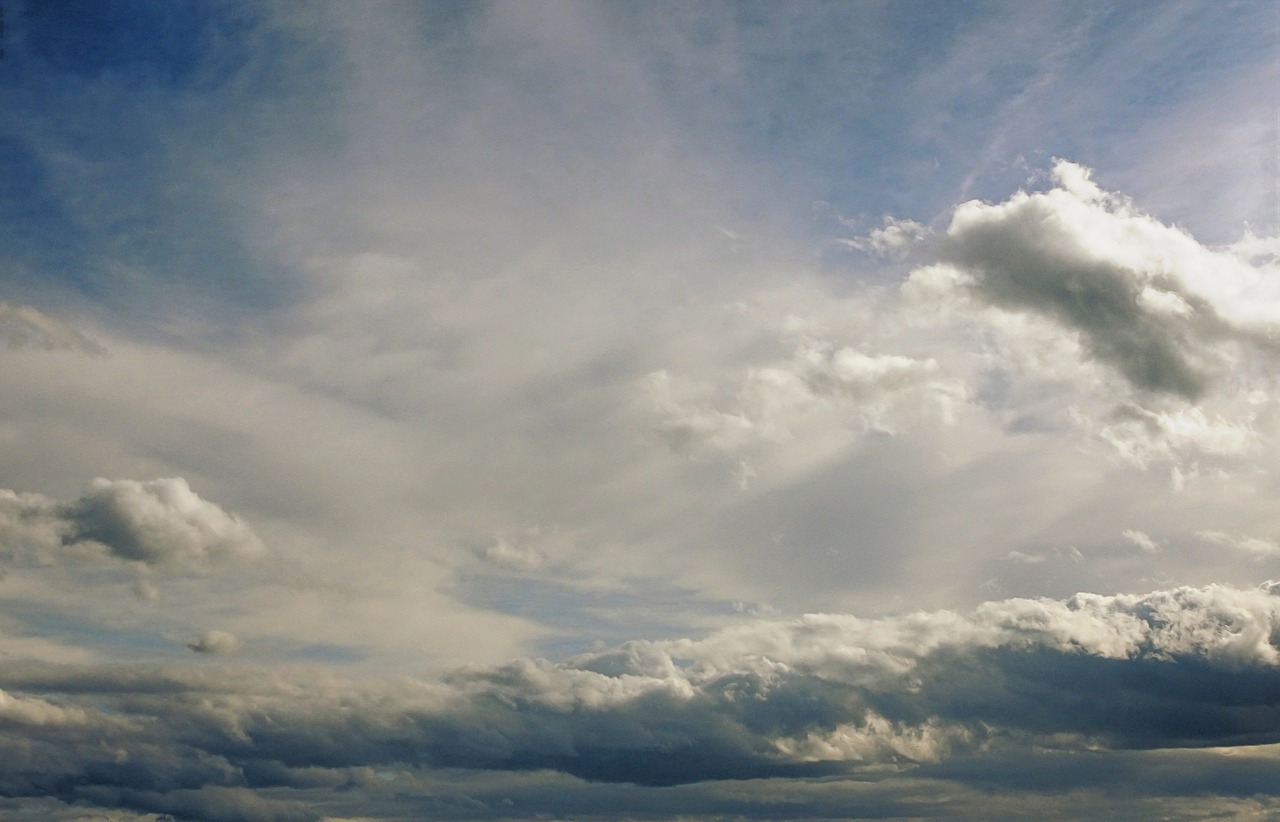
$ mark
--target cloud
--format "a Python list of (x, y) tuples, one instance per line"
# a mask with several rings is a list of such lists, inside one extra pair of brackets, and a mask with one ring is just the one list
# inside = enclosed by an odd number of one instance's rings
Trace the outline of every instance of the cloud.
[(71, 503), (61, 503), (42, 495), (0, 489), (0, 556), (19, 565), (72, 564), (110, 558), (150, 568), (177, 570), (205, 570), (220, 562), (248, 560), (263, 555), (266, 549), (259, 537), (243, 520), (197, 495), (181, 477), (146, 481), (97, 479), (91, 483), (86, 494)]
[(1280, 544), (1277, 540), (1236, 533), (1230, 533), (1214, 530), (1197, 531), (1196, 537), (1216, 545), (1233, 549), (1252, 555), (1259, 559), (1275, 557), (1280, 557)]
[(497, 538), (493, 544), (483, 550), (483, 558), (496, 566), (518, 571), (533, 572), (541, 569), (546, 561), (546, 557), (534, 547), (526, 545), (514, 545), (503, 538)]
[[(1006, 311), (1030, 313), (1047, 319), (1078, 336), (1088, 357), (1113, 369), (1138, 391), (1196, 401), (1230, 366), (1238, 349), (1259, 352), (1272, 362), (1277, 351), (1273, 339), (1276, 303), (1265, 299), (1262, 310), (1245, 295), (1262, 296), (1267, 287), (1257, 283), (1255, 270), (1232, 253), (1207, 250), (1187, 234), (1134, 209), (1128, 201), (1102, 190), (1084, 167), (1059, 159), (1053, 168), (1054, 188), (1038, 193), (1019, 192), (1003, 203), (968, 202), (956, 208), (937, 253), (959, 272), (953, 283), (979, 301)], [(925, 268), (912, 277), (923, 278), (931, 271)]]
[(60, 727), (87, 725), (87, 712), (78, 708), (65, 708), (35, 697), (16, 697), (0, 690), (0, 721), (11, 723), (21, 726), (55, 726)]
[(197, 639), (187, 643), (186, 647), (194, 653), (201, 655), (223, 656), (237, 654), (242, 648), (242, 642), (233, 634), (219, 630), (210, 630)]
[[(786, 777), (796, 780), (843, 775), (863, 779), (950, 767), (951, 779), (979, 786), (998, 776), (1006, 759), (1033, 756), (1045, 768), (1057, 768), (1052, 754), (1104, 757), (1158, 749), (1280, 745), (1280, 716), (1273, 699), (1280, 682), (1280, 596), (1276, 592), (1209, 586), (1110, 596), (1083, 593), (1065, 600), (1011, 599), (985, 603), (967, 612), (937, 611), (874, 619), (834, 614), (745, 622), (698, 639), (636, 641), (556, 662), (523, 658), (498, 666), (461, 668), (438, 680), (350, 680), (313, 670), (298, 684), (273, 671), (201, 672), (23, 663), (0, 670), (0, 750), (12, 750), (18, 733), (27, 745), (21, 758), (0, 758), (0, 784), (8, 795), (49, 795), (152, 812), (195, 807), (193, 791), (249, 803), (272, 799), (274, 787), (339, 789), (362, 782), (361, 768), (382, 774), (474, 771), (535, 773), (549, 770), (596, 782), (667, 786)], [(63, 727), (93, 725), (97, 734), (68, 745)], [(35, 761), (40, 761), (40, 785), (27, 782)]]
[(1258, 436), (1247, 423), (1234, 422), (1218, 417), (1210, 418), (1200, 408), (1189, 408), (1154, 411), (1133, 403), (1118, 405), (1105, 420), (1100, 422), (1089, 419), (1077, 413), (1076, 420), (1086, 430), (1094, 432), (1098, 437), (1112, 446), (1122, 459), (1142, 469), (1156, 461), (1171, 461), (1177, 464), (1182, 454), (1189, 453), (1218, 457), (1237, 457), (1246, 454), (1258, 444)]
[(883, 256), (904, 256), (910, 247), (928, 236), (928, 228), (914, 220), (886, 217), (882, 227), (874, 229), (865, 236), (840, 241), (843, 245), (857, 250), (869, 252)]
[(1143, 531), (1132, 529), (1126, 529), (1121, 533), (1125, 539), (1144, 553), (1151, 554), (1159, 553), (1161, 549), (1160, 543)]
[(790, 361), (751, 368), (721, 407), (692, 399), (690, 389), (664, 371), (651, 374), (647, 385), (663, 417), (655, 429), (675, 449), (700, 446), (731, 452), (753, 443), (821, 437), (842, 428), (857, 432), (872, 429), (893, 432), (897, 426), (930, 417), (949, 420), (956, 408), (965, 402), (965, 392), (959, 381), (944, 375), (936, 361), (891, 354), (869, 354), (850, 346), (836, 346), (820, 339), (801, 342)]
[(98, 478), (91, 483), (89, 492), (64, 510), (70, 531), (63, 540), (68, 544), (90, 541), (102, 544), (116, 557), (153, 566), (188, 568), (204, 568), (217, 561), (249, 558), (263, 554), (263, 543), (244, 521), (196, 495), (183, 478), (158, 479), (144, 482)]
[(105, 349), (97, 342), (71, 327), (28, 306), (15, 304), (0, 300), (0, 336), (10, 349), (24, 349), (61, 350), (92, 354), (103, 354)]

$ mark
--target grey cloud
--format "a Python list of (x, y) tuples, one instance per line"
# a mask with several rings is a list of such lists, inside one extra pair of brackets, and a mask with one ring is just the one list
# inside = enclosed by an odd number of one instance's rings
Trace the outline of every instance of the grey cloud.
[(186, 647), (194, 653), (202, 655), (232, 655), (237, 653), (241, 650), (242, 644), (236, 636), (228, 632), (217, 630), (210, 630), (197, 639), (187, 643)]
[[(660, 786), (845, 776), (874, 780), (887, 767), (904, 776), (914, 770), (979, 786), (996, 777), (1008, 757), (1089, 751), (1093, 757), (1187, 747), (1280, 745), (1280, 596), (1265, 588), (1249, 590), (1214, 586), (1115, 596), (1081, 594), (1066, 601), (1015, 599), (987, 603), (966, 614), (943, 611), (869, 620), (839, 614), (747, 623), (698, 640), (640, 641), (562, 661), (519, 660), (494, 668), (461, 669), (437, 681), (355, 682), (324, 674), (293, 685), (262, 669), (215, 673), (19, 665), (0, 673), (9, 700), (0, 708), (0, 775), (3, 792), (210, 818), (232, 818), (235, 807), (256, 818), (290, 818), (296, 807), (272, 804), (276, 789), (337, 790), (360, 783), (362, 770), (429, 774), (438, 769), (523, 773), (554, 771), (594, 782)], [(1054, 785), (1049, 773), (1027, 776), (1027, 789)], [(4, 705), (15, 718), (4, 725)]]
[(143, 482), (97, 478), (93, 481), (87, 494), (65, 509), (71, 528), (64, 540), (69, 544), (90, 540), (105, 545), (115, 556), (152, 565), (169, 565), (181, 567), (202, 567), (216, 560), (260, 554), (264, 550), (261, 541), (245, 522), (218, 506), (199, 497), (182, 478), (159, 479)]
[(1225, 366), (1217, 344), (1231, 341), (1275, 354), (1274, 344), (1256, 327), (1232, 319), (1210, 295), (1200, 293), (1192, 284), (1197, 266), (1237, 266), (1238, 259), (1203, 248), (1182, 231), (1165, 226), (1098, 188), (1081, 167), (1060, 160), (1053, 171), (1058, 186), (1044, 193), (1020, 192), (1002, 204), (971, 202), (958, 207), (939, 247), (942, 258), (968, 275), (972, 292), (985, 302), (1005, 310), (1031, 312), (1049, 318), (1079, 336), (1089, 356), (1113, 368), (1137, 389), (1194, 400), (1202, 396)]
[[(220, 564), (251, 562), (267, 554), (263, 542), (246, 522), (194, 493), (183, 478), (143, 481), (94, 479), (85, 495), (67, 504), (43, 495), (0, 489), (0, 574), (7, 568), (65, 567), (70, 568), (125, 567), (134, 573), (133, 593), (141, 599), (156, 602), (160, 594), (151, 578), (156, 573), (205, 573)], [(224, 653), (230, 646), (214, 633), (196, 641), (192, 649), (202, 653)]]

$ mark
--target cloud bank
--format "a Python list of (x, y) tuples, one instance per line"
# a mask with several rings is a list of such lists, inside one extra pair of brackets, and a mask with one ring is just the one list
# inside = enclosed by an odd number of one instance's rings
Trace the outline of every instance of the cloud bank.
[[(701, 784), (704, 801), (723, 783), (745, 793), (752, 780), (852, 778), (873, 783), (908, 773), (974, 787), (1024, 778), (1006, 767), (1012, 757), (1031, 757), (1032, 768), (1057, 769), (1062, 755), (1083, 756), (1103, 767), (1146, 751), (1175, 763), (1178, 749), (1231, 748), (1248, 762), (1250, 745), (1263, 753), (1280, 743), (1280, 584), (1250, 590), (1213, 586), (1130, 595), (990, 601), (969, 612), (938, 611), (875, 619), (829, 614), (748, 623), (698, 639), (633, 642), (555, 663), (529, 658), (490, 668), (462, 668), (440, 679), (356, 683), (327, 675), (294, 681), (260, 671), (206, 675), (191, 672), (21, 664), (0, 673), (0, 786), (6, 796), (51, 796), (145, 812), (185, 812), (199, 818), (221, 818), (214, 809), (233, 796), (258, 808), (247, 818), (292, 818), (305, 813), (290, 793), (339, 796), (346, 785), (370, 788), (371, 802), (436, 819), (449, 814), (411, 786), (434, 771), (523, 772), (554, 782), (553, 772), (581, 779), (572, 790), (586, 795), (591, 782), (657, 787)], [(235, 639), (212, 631), (192, 647), (204, 654)], [(476, 819), (533, 811), (510, 804), (501, 810), (475, 807)], [(744, 799), (730, 806), (769, 819), (769, 808)], [(1083, 787), (1093, 770), (1058, 774), (1065, 784)], [(379, 790), (367, 770), (396, 775)]]

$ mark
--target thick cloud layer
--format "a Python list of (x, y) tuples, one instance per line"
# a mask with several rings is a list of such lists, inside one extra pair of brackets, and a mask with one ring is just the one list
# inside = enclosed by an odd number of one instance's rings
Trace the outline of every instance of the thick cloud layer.
[(728, 780), (846, 776), (873, 780), (910, 768), (975, 787), (1009, 778), (1009, 757), (1032, 754), (1054, 769), (1051, 752), (1103, 758), (1131, 751), (1218, 746), (1280, 745), (1280, 585), (1251, 590), (1212, 586), (1116, 596), (1082, 594), (1065, 601), (1019, 599), (989, 602), (968, 613), (936, 612), (873, 620), (837, 615), (749, 623), (696, 640), (638, 641), (556, 663), (527, 659), (492, 668), (461, 669), (438, 681), (355, 682), (324, 675), (296, 681), (250, 672), (223, 675), (23, 664), (0, 672), (0, 791), (9, 796), (44, 795), (146, 811), (185, 812), (197, 818), (220, 818), (210, 808), (233, 795), (262, 818), (291, 813), (288, 803), (268, 811), (282, 788), (337, 789), (364, 781), (364, 770), (429, 774), (434, 769), (560, 772), (587, 780), (657, 786)]

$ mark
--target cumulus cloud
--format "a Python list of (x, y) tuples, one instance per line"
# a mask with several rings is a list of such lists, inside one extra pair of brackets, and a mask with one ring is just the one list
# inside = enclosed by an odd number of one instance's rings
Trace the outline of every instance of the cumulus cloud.
[(220, 560), (256, 556), (264, 551), (261, 541), (248, 525), (239, 518), (197, 495), (183, 478), (158, 479), (144, 482), (98, 478), (91, 483), (88, 493), (65, 509), (70, 531), (64, 541), (71, 543), (91, 541), (102, 544), (117, 557), (154, 566), (198, 568)]
[[(1040, 193), (1019, 192), (1003, 203), (968, 202), (956, 208), (939, 248), (941, 261), (952, 268), (951, 286), (997, 309), (1038, 315), (1077, 335), (1088, 357), (1114, 370), (1138, 391), (1196, 401), (1235, 361), (1238, 348), (1261, 353), (1269, 360), (1275, 360), (1274, 324), (1280, 314), (1273, 287), (1261, 282), (1256, 269), (1233, 253), (1205, 248), (1184, 232), (1138, 211), (1125, 199), (1102, 190), (1083, 167), (1060, 159), (1053, 168), (1054, 188)], [(942, 282), (936, 266), (913, 273), (916, 291), (939, 291)]]
[(1190, 453), (1219, 457), (1234, 457), (1244, 455), (1258, 443), (1258, 436), (1247, 423), (1229, 421), (1219, 416), (1211, 418), (1198, 408), (1184, 408), (1156, 411), (1131, 402), (1118, 405), (1103, 421), (1093, 420), (1076, 411), (1074, 415), (1078, 424), (1112, 446), (1122, 459), (1139, 468), (1145, 468), (1157, 461), (1181, 462), (1181, 455)]
[(182, 477), (144, 481), (95, 479), (82, 497), (66, 504), (41, 495), (0, 489), (0, 557), (16, 565), (46, 565), (83, 562), (108, 557), (150, 568), (178, 570), (204, 570), (222, 561), (251, 559), (266, 552), (262, 541), (243, 520), (197, 495)]
[(200, 637), (187, 643), (186, 647), (194, 653), (202, 655), (222, 656), (237, 654), (242, 648), (242, 643), (235, 635), (225, 631), (217, 630), (209, 630)]
[(840, 241), (843, 245), (857, 250), (869, 252), (884, 256), (901, 256), (913, 245), (928, 236), (929, 232), (925, 226), (913, 220), (886, 217), (883, 226), (872, 230), (865, 236)]
[(691, 390), (664, 371), (649, 375), (649, 388), (663, 418), (655, 428), (674, 447), (706, 446), (730, 452), (749, 444), (824, 435), (831, 426), (857, 431), (875, 429), (893, 432), (897, 426), (930, 416), (949, 421), (956, 407), (966, 400), (962, 383), (944, 374), (937, 361), (890, 354), (869, 354), (851, 346), (836, 346), (818, 339), (801, 343), (790, 361), (750, 368), (745, 376), (720, 404), (698, 401)]

